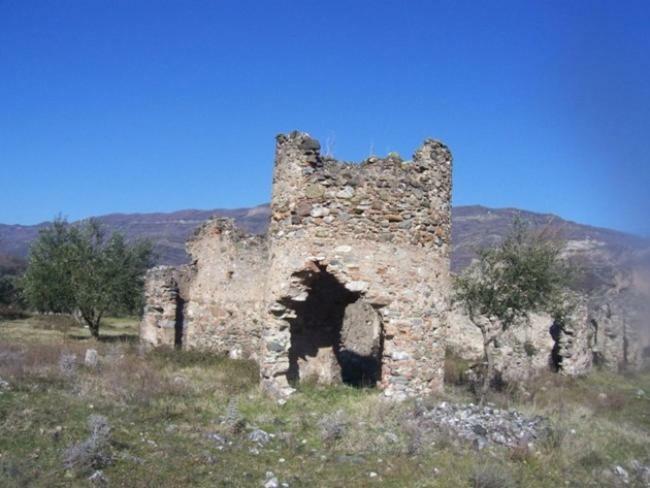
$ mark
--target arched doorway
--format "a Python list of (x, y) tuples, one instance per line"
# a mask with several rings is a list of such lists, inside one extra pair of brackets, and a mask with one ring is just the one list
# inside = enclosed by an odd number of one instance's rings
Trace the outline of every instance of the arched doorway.
[(325, 384), (343, 383), (358, 386), (374, 386), (381, 379), (382, 331), (380, 316), (374, 308), (366, 302), (360, 293), (349, 291), (333, 274), (329, 273), (324, 265), (317, 265), (316, 269), (297, 273), (293, 277), (299, 277), (306, 291), (301, 297), (283, 300), (282, 304), (294, 312), (294, 317), (289, 319), (291, 341), (289, 352), (289, 364), (288, 381), (294, 385), (305, 380)]

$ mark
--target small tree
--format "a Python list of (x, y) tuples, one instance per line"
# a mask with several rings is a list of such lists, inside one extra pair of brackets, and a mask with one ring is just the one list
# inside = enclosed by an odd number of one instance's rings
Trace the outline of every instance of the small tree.
[(481, 405), (485, 401), (493, 373), (494, 362), (491, 347), (505, 332), (513, 327), (528, 321), (530, 313), (534, 311), (548, 311), (554, 316), (560, 316), (565, 300), (565, 294), (571, 273), (569, 266), (561, 257), (562, 243), (549, 235), (548, 231), (531, 232), (525, 222), (516, 217), (508, 235), (497, 246), (479, 249), (477, 260), (460, 276), (455, 279), (455, 300), (463, 304), (471, 322), (481, 331), (485, 368), (480, 395)]
[(11, 276), (5, 275), (0, 275), (0, 306), (8, 306), (14, 304), (17, 300), (18, 292), (17, 288), (15, 284), (15, 278)]
[(79, 316), (88, 326), (93, 337), (98, 338), (100, 321), (106, 313), (135, 312), (141, 307), (145, 271), (151, 265), (152, 248), (149, 242), (140, 242), (129, 246), (120, 233), (113, 233), (108, 239), (97, 221), (91, 219), (80, 225), (69, 225), (64, 219), (56, 219), (53, 225), (41, 231), (38, 238), (31, 246), (28, 265), (23, 282), (25, 296), (31, 306), (40, 312), (72, 313)]
[(23, 306), (19, 280), (19, 276), (24, 272), (25, 264), (20, 258), (4, 255), (0, 255), (0, 315), (15, 315), (19, 314)]

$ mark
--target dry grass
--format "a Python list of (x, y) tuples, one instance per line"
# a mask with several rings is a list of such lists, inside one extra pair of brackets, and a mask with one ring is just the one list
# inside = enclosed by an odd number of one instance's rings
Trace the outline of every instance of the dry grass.
[[(321, 388), (306, 384), (283, 406), (263, 396), (258, 387), (258, 370), (252, 362), (231, 360), (211, 354), (161, 349), (145, 353), (128, 337), (136, 332), (134, 321), (110, 320), (104, 330), (109, 340), (97, 341), (89, 338), (86, 330), (24, 319), (0, 324), (0, 378), (9, 382), (9, 390), (0, 393), (0, 486), (86, 486), (88, 471), (66, 466), (66, 456), (90, 445), (87, 422), (92, 415), (104, 416), (111, 425), (111, 436), (100, 452), (89, 448), (89, 467), (108, 452), (111, 460), (102, 468), (111, 486), (262, 486), (267, 470), (292, 486), (483, 486), (563, 486), (567, 480), (572, 486), (595, 486), (603, 469), (635, 460), (650, 463), (650, 410), (647, 397), (638, 397), (637, 390), (650, 391), (650, 375), (626, 377), (601, 373), (588, 378), (574, 380), (552, 375), (540, 377), (527, 387), (529, 395), (505, 391), (493, 398), (504, 406), (551, 417), (553, 427), (545, 441), (531, 448), (523, 445), (514, 449), (496, 448), (478, 452), (442, 431), (422, 432), (413, 420), (420, 414), (421, 405), (444, 400), (461, 401), (472, 396), (461, 383), (441, 397), (399, 404), (385, 401), (377, 392), (346, 387)], [(248, 440), (248, 434), (257, 427), (272, 435), (264, 447)], [(88, 347), (99, 350), (99, 367), (85, 367), (82, 360)], [(63, 355), (77, 355), (76, 367), (66, 372), (59, 366)]]
[(444, 375), (444, 380), (446, 385), (453, 385), (460, 386), (468, 384), (467, 374), (470, 369), (470, 362), (460, 357), (453, 349), (447, 348), (445, 352)]

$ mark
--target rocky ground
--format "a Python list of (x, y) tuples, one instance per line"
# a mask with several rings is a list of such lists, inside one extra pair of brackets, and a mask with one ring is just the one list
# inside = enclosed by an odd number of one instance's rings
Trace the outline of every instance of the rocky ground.
[(285, 404), (266, 399), (257, 388), (257, 369), (250, 363), (194, 353), (161, 350), (144, 353), (133, 340), (133, 322), (108, 320), (102, 342), (89, 339), (86, 331), (59, 319), (36, 318), (0, 323), (0, 486), (256, 486), (260, 487), (339, 486), (545, 487), (550, 486), (650, 486), (650, 375), (621, 376), (603, 372), (573, 381), (550, 374), (528, 385), (524, 395), (520, 389), (495, 393), (486, 407), (479, 407), (466, 385), (450, 387), (444, 395), (396, 404), (375, 391), (341, 387), (324, 389), (304, 384)]
[(424, 432), (441, 429), (468, 442), (479, 451), (491, 443), (512, 448), (534, 449), (535, 443), (544, 440), (552, 434), (549, 419), (541, 416), (527, 417), (514, 410), (504, 410), (496, 408), (493, 403), (483, 407), (472, 404), (453, 404), (443, 401), (431, 408), (422, 410), (420, 417), (419, 428)]

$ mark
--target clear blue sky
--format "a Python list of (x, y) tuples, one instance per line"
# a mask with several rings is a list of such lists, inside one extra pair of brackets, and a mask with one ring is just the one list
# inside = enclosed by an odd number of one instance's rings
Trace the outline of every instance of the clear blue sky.
[(573, 220), (650, 235), (650, 2), (646, 1), (322, 1), (11, 0), (0, 0), (0, 222), (30, 224), (49, 219), (60, 212), (72, 219), (113, 212), (143, 212), (256, 205), (269, 200), (275, 134), (295, 129), (306, 130), (323, 142), (330, 138), (336, 158), (352, 160), (396, 150), (407, 158), (426, 136), (444, 140), (455, 154), (454, 203), (509, 206), (554, 213)]

